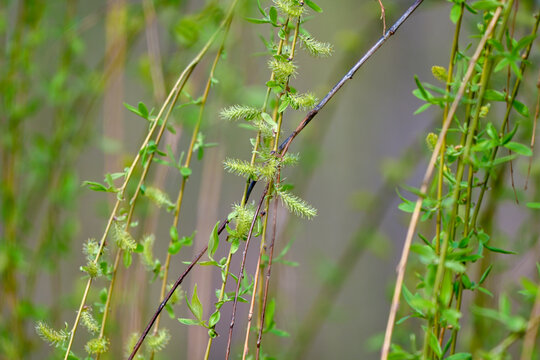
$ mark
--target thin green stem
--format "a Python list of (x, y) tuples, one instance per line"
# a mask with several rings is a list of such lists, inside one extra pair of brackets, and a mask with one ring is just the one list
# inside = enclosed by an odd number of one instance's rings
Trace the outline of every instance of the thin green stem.
[(257, 290), (259, 288), (259, 284), (260, 274), (263, 266), (262, 261), (264, 251), (266, 244), (266, 236), (267, 230), (269, 209), (270, 203), (270, 197), (267, 197), (265, 204), (265, 213), (261, 240), (258, 260), (256, 270), (254, 277), (254, 282), (252, 295), (248, 315), (244, 345), (242, 360), (245, 360), (248, 354), (249, 348), (249, 338), (251, 326), (252, 319), (256, 300)]
[[(199, 115), (193, 131), (185, 162), (183, 167), (190, 168), (194, 147), (197, 140), (203, 117), (205, 107), (213, 80), (214, 74), (224, 49), (227, 36), (230, 26), (232, 18), (230, 18), (225, 28), (222, 43), (215, 56), (201, 101)], [(189, 176), (183, 176), (180, 189), (177, 198), (173, 222), (172, 227), (177, 228), (178, 226), (180, 213), (184, 196), (185, 188)], [(167, 289), (168, 273), (172, 254), (167, 252), (162, 282), (160, 297), (160, 301), (163, 301)], [(158, 333), (161, 316), (158, 316), (154, 329), (154, 335)], [(154, 356), (154, 352), (151, 353), (151, 360)], [(169, 246), (173, 243), (171, 238)]]

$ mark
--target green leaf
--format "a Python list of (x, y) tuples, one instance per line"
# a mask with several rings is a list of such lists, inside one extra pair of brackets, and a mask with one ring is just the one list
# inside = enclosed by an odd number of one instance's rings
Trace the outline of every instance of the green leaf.
[(310, 7), (312, 9), (317, 12), (322, 13), (323, 11), (317, 4), (310, 0), (305, 0), (304, 3)]
[(277, 20), (278, 18), (278, 13), (276, 8), (272, 6), (269, 11), (269, 17), (272, 24), (272, 25), (277, 26), (278, 26)]
[(498, 101), (502, 102), (506, 100), (505, 94), (499, 91), (491, 89), (487, 89), (489, 90), (486, 90), (484, 98), (487, 100)]
[(524, 104), (516, 100), (515, 99), (512, 105), (517, 112), (521, 115), (527, 118), (529, 118), (530, 114), (528, 107)]
[(132, 256), (131, 252), (125, 251), (123, 257), (123, 261), (126, 268), (129, 268), (132, 262)]
[(480, 286), (486, 279), (493, 267), (492, 263), (491, 265), (488, 266), (488, 267), (482, 275), (479, 281)]
[(286, 110), (290, 103), (290, 99), (288, 97), (281, 102), (279, 106), (278, 111), (280, 113), (284, 112)]
[(208, 325), (209, 327), (213, 327), (219, 322), (220, 318), (220, 313), (219, 311), (215, 311), (210, 317), (208, 321)]
[(182, 246), (182, 244), (180, 241), (176, 241), (171, 243), (168, 249), (168, 253), (172, 255), (177, 254), (180, 250)]
[(177, 242), (178, 240), (178, 231), (176, 227), (175, 226), (171, 226), (170, 229), (170, 235), (172, 242)]
[(102, 184), (97, 182), (88, 181), (84, 181), (82, 184), (82, 186), (87, 186), (90, 190), (97, 191), (107, 192), (108, 190), (108, 188)]
[(455, 25), (461, 15), (462, 11), (461, 10), (461, 5), (459, 4), (454, 4), (451, 10), (450, 15), (450, 19)]
[(149, 115), (149, 112), (146, 106), (143, 102), (139, 102), (138, 105), (138, 109), (141, 117), (148, 119)]
[(515, 142), (509, 142), (503, 146), (514, 152), (521, 155), (526, 156), (532, 156), (532, 150), (527, 146), (526, 145)]
[(271, 126), (272, 126), (273, 130), (276, 131), (278, 126), (277, 124), (268, 113), (262, 112), (261, 115), (262, 119)]
[(194, 286), (194, 288), (191, 303), (186, 299), (186, 304), (187, 302), (188, 307), (197, 320), (198, 320), (200, 324), (202, 321), (203, 312), (203, 308), (198, 296), (197, 291), (197, 285)]
[(208, 246), (208, 253), (210, 258), (212, 259), (214, 255), (218, 248), (219, 243), (218, 228), (220, 221), (218, 221), (214, 227), (210, 236)]
[(139, 109), (133, 106), (126, 103), (123, 103), (124, 106), (130, 111), (141, 117), (143, 117)]
[(192, 173), (192, 170), (188, 167), (181, 167), (180, 170), (180, 174), (185, 178), (189, 177)]
[(484, 247), (493, 252), (505, 254), (518, 254), (515, 252), (498, 248), (490, 246), (489, 246), (486, 244), (484, 244)]
[(438, 340), (436, 336), (431, 332), (430, 331), (429, 338), (429, 345), (433, 351), (434, 351), (438, 358), (440, 358), (442, 355), (442, 350)]
[(269, 330), (269, 332), (277, 336), (282, 337), (290, 337), (290, 334), (286, 331), (281, 329), (273, 328)]
[(445, 360), (472, 360), (472, 355), (469, 353), (457, 353), (445, 358)]
[(174, 310), (171, 304), (167, 303), (165, 306), (165, 310), (166, 310), (170, 318), (173, 319), (176, 317), (174, 311)]
[(480, 0), (475, 2), (470, 6), (476, 10), (491, 10), (495, 9), (500, 6), (501, 6), (501, 3), (497, 1), (493, 0)]
[(185, 318), (178, 318), (178, 321), (183, 324), (188, 325), (198, 325), (201, 323), (193, 319)]
[(266, 19), (259, 19), (255, 18), (245, 17), (244, 19), (249, 22), (257, 24), (261, 24), (270, 23), (270, 20)]
[(528, 208), (535, 209), (540, 209), (540, 202), (528, 202), (526, 205)]

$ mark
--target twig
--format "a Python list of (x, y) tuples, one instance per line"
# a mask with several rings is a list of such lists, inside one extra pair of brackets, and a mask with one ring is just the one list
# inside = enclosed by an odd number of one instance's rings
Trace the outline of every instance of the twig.
[[(498, 7), (491, 20), (488, 27), (469, 63), (467, 71), (463, 79), (454, 101), (444, 122), (424, 176), (420, 190), (421, 195), (425, 193), (432, 175), (437, 158), (442, 146), (442, 142), (445, 137), (460, 101), (464, 94), (467, 84), (471, 78), (476, 64), (487, 41), (491, 35), (500, 16), (502, 11), (501, 7)], [(397, 271), (398, 271), (395, 289), (391, 305), (385, 336), (381, 353), (381, 360), (387, 360), (389, 353), (394, 324), (399, 304), (404, 277), (407, 262), (410, 248), (412, 241), (420, 215), (420, 212), (423, 201), (423, 197), (419, 196), (416, 202), (415, 208), (411, 218)]]
[[(536, 86), (537, 88), (537, 96), (536, 107), (533, 126), (530, 145), (532, 153), (534, 150), (537, 122), (539, 117), (540, 111), (540, 71), (539, 74)], [(530, 173), (532, 164), (533, 156), (531, 156), (529, 160), (527, 175), (525, 184), (524, 189), (527, 190), (528, 186), (528, 182), (530, 177)]]
[(242, 260), (240, 270), (237, 277), (237, 286), (233, 303), (231, 318), (231, 322), (229, 326), (229, 334), (228, 339), (225, 359), (228, 360), (229, 358), (232, 339), (232, 335), (235, 322), (236, 311), (239, 293), (241, 285), (241, 281), (244, 275), (244, 270), (247, 254), (248, 249), (252, 235), (255, 224), (257, 222), (257, 218), (265, 198), (269, 190), (270, 182), (264, 190), (252, 220), (244, 248)]
[(380, 19), (382, 19), (383, 23), (383, 36), (386, 32), (386, 21), (385, 10), (384, 6), (382, 2), (382, 0), (378, 0), (379, 5), (381, 9), (381, 14)]
[[(147, 325), (145, 329), (139, 338), (130, 355), (128, 360), (132, 360), (148, 334), (157, 318), (158, 318), (161, 312), (166, 305), (170, 298), (177, 288), (183, 281), (184, 279), (194, 266), (206, 252), (209, 249), (207, 244), (197, 255), (192, 261), (186, 269), (180, 276), (176, 281), (160, 304)], [(228, 221), (223, 221), (220, 226), (218, 230), (218, 235), (222, 233)]]
[(275, 241), (277, 233), (277, 219), (278, 201), (277, 196), (274, 202), (273, 225), (273, 233), (269, 249), (269, 256), (266, 275), (265, 281), (264, 292), (262, 303), (262, 310), (261, 319), (256, 346), (256, 360), (259, 360), (260, 356), (260, 352), (262, 336), (264, 325), (266, 310), (268, 296), (269, 282), (271, 274), (271, 270), (274, 250)]
[(351, 79), (361, 66), (396, 32), (399, 28), (423, 1), (424, 0), (416, 0), (380, 39), (367, 51), (349, 71), (305, 117), (295, 130), (284, 141), (279, 148), (281, 155), (284, 155), (288, 150), (290, 144), (294, 139), (309, 123), (318, 113), (333, 97), (347, 81)]

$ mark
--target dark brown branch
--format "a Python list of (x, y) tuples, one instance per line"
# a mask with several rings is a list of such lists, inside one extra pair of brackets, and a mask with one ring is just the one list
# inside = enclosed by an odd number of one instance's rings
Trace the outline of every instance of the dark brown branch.
[(348, 80), (352, 79), (354, 75), (363, 64), (388, 40), (410, 16), (423, 1), (424, 0), (415, 0), (415, 1), (392, 26), (358, 61), (349, 71), (327, 94), (306, 116), (303, 120), (287, 139), (281, 144), (279, 148), (281, 155), (285, 154), (288, 150), (290, 144), (294, 139), (309, 123), (318, 113), (333, 97)]
[[(156, 310), (148, 324), (138, 340), (131, 353), (128, 360), (132, 360), (136, 354), (152, 327), (156, 320), (167, 303), (175, 291), (195, 265), (206, 252), (208, 248), (207, 244), (197, 255), (192, 261), (186, 269), (176, 281)], [(218, 230), (218, 235), (222, 233), (228, 221), (226, 220), (221, 223), (221, 224)]]
[(234, 299), (231, 317), (231, 322), (229, 328), (229, 332), (225, 359), (228, 360), (229, 358), (232, 339), (233, 328), (235, 323), (236, 310), (237, 306), (238, 298), (242, 280), (244, 275), (244, 271), (247, 254), (248, 249), (252, 235), (255, 224), (257, 221), (258, 216), (265, 198), (269, 190), (270, 182), (266, 187), (262, 195), (257, 208), (253, 217), (247, 237), (244, 249), (243, 254), (240, 270), (237, 277), (237, 286)]

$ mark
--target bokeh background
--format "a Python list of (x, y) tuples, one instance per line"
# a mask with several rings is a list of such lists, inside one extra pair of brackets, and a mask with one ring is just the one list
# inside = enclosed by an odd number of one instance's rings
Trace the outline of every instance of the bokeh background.
[[(85, 180), (101, 181), (107, 172), (121, 171), (137, 152), (148, 125), (122, 105), (141, 102), (157, 110), (179, 74), (217, 26), (229, 2), (193, 0), (26, 1), (2, 0), (0, 7), (0, 36), (2, 40), (1, 80), (2, 206), (0, 269), (2, 274), (0, 358), (53, 359), (53, 349), (35, 335), (34, 322), (44, 319), (56, 328), (71, 327), (84, 285), (79, 267), (85, 262), (81, 247), (88, 238), (100, 238), (115, 195), (93, 192), (80, 184)], [(429, 153), (424, 141), (427, 132), (436, 130), (441, 114), (433, 109), (414, 116), (414, 112), (422, 103), (412, 95), (415, 74), (423, 81), (433, 81), (431, 65), (447, 66), (454, 25), (449, 20), (450, 2), (428, 0), (365, 65), (298, 138), (290, 150), (301, 153), (301, 165), (286, 172), (287, 182), (295, 185), (294, 191), (318, 209), (318, 216), (310, 221), (292, 217), (280, 209), (278, 253), (289, 243), (293, 243), (284, 258), (299, 265), (276, 264), (271, 279), (272, 294), (276, 300), (276, 322), (290, 337), (265, 336), (266, 350), (280, 359), (377, 358), (381, 334), (385, 328), (397, 261), (405, 235), (408, 215), (398, 210), (399, 198), (395, 189), (402, 185), (418, 186)], [(213, 225), (231, 211), (231, 205), (239, 202), (245, 181), (223, 171), (222, 161), (227, 157), (249, 158), (251, 133), (218, 117), (221, 108), (242, 102), (260, 106), (269, 74), (262, 37), (270, 37), (271, 27), (247, 22), (245, 17), (259, 17), (255, 1), (241, 1), (229, 35), (226, 56), (218, 67), (202, 129), (206, 141), (220, 144), (206, 149), (204, 159), (194, 162), (179, 226), (180, 237), (197, 230), (194, 245), (173, 258), (170, 272), (172, 280), (184, 270), (185, 263), (206, 243)], [(310, 90), (321, 98), (382, 34), (379, 3), (374, 0), (319, 0), (323, 14), (314, 13), (305, 26), (315, 38), (334, 44), (334, 54), (330, 58), (314, 59), (301, 52), (297, 61), (299, 69), (292, 83), (300, 92)], [(129, 334), (142, 330), (158, 302), (160, 286), (135, 258), (129, 270), (121, 268), (108, 331), (112, 349), (104, 358), (121, 359)], [(170, 329), (172, 340), (157, 359), (200, 359), (207, 337), (205, 329), (184, 326), (164, 315), (162, 324)], [(163, 260), (167, 250), (172, 214), (143, 203), (135, 216), (141, 223), (132, 233), (137, 238), (150, 231), (157, 237), (154, 254)], [(199, 108), (192, 106), (173, 111), (173, 122), (177, 134), (167, 134), (164, 141), (178, 154), (186, 149)], [(210, 309), (221, 277), (216, 270), (197, 267), (182, 287), (189, 297), (195, 282), (205, 309)], [(521, 275), (532, 275), (539, 250), (535, 244), (534, 251), (504, 263), (498, 271), (513, 269), (513, 275), (495, 285), (511, 284)], [(524, 207), (507, 200), (500, 218), (500, 231), (512, 237), (519, 232)], [(149, 181), (165, 190), (174, 199), (181, 177), (163, 166), (155, 166)], [(200, 63), (186, 89), (195, 99), (202, 93), (212, 54)], [(211, 358), (221, 359), (226, 342), (230, 305), (225, 306)], [(384, 1), (387, 23), (391, 25), (411, 2), (398, 0)], [(242, 339), (248, 305), (240, 303), (236, 339)], [(286, 134), (303, 118), (303, 112), (287, 112)], [(104, 281), (96, 281), (88, 303), (97, 301), (99, 290), (109, 285)], [(87, 334), (80, 330), (73, 349), (81, 355)], [(177, 317), (190, 317), (183, 300), (175, 307)], [(534, 80), (523, 91), (525, 99), (535, 99)], [(466, 23), (461, 44), (470, 43), (466, 33), (476, 24)], [(517, 182), (521, 182), (524, 163), (516, 163)], [(247, 262), (248, 273), (254, 273), (255, 256)], [(339, 280), (328, 281), (332, 275), (340, 266)], [(240, 263), (237, 258), (231, 267), (236, 274)], [(218, 250), (218, 257), (225, 256), (225, 246)], [(239, 353), (239, 341), (232, 347)]]

